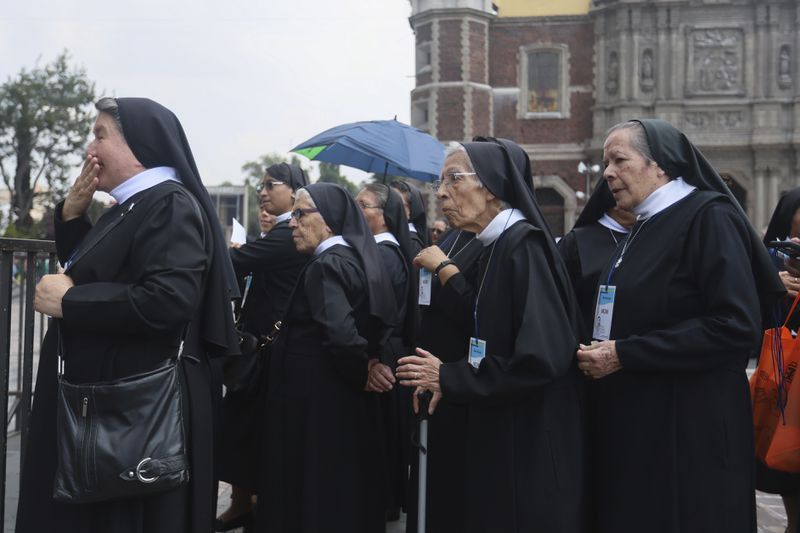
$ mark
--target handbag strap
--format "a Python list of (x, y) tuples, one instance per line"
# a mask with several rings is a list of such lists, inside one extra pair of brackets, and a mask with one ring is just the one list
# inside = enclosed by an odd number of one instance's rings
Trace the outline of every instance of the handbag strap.
[[(62, 333), (62, 319), (55, 319), (57, 330), (57, 344), (58, 374), (58, 381), (61, 382), (64, 371), (64, 345)], [(177, 353), (176, 360), (180, 361), (183, 354), (184, 346), (191, 323), (191, 320), (183, 328)]]

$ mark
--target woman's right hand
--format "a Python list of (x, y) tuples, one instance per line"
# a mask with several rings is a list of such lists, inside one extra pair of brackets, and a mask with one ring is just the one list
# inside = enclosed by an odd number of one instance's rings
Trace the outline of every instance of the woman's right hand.
[(378, 359), (372, 359), (369, 363), (368, 378), (365, 390), (372, 392), (387, 392), (391, 390), (396, 380), (390, 367), (378, 361)]
[(71, 187), (62, 207), (62, 220), (66, 222), (73, 219), (81, 217), (88, 209), (90, 205), (95, 191), (99, 182), (98, 176), (99, 172), (99, 162), (97, 158), (88, 154), (79, 176)]

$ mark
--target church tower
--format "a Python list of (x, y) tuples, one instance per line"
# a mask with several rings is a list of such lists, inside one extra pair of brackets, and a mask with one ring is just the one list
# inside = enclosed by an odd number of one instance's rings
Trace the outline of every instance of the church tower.
[(410, 21), (416, 36), (416, 86), (411, 95), (411, 119), (412, 125), (429, 133), (443, 142), (469, 140), (475, 135), (487, 135), (492, 133), (492, 92), (489, 83), (489, 25), (496, 15), (491, 0), (411, 0), (412, 10)]

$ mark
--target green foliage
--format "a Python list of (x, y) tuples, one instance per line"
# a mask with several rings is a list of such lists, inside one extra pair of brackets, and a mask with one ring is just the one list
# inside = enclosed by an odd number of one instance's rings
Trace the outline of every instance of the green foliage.
[(260, 231), (259, 221), (258, 221), (260, 198), (254, 187), (260, 183), (266, 172), (266, 168), (274, 164), (285, 162), (295, 165), (302, 168), (301, 161), (297, 155), (292, 155), (290, 160), (280, 154), (272, 153), (261, 155), (257, 160), (245, 162), (240, 169), (244, 175), (244, 183), (248, 192), (248, 223), (247, 232), (251, 235), (258, 235)]
[[(68, 54), (65, 50), (53, 62), (43, 66), (35, 65), (32, 70), (23, 69), (0, 86), (0, 173), (11, 194), (11, 207), (10, 222), (15, 229), (26, 234), (34, 228), (30, 213), (36, 198), (48, 207), (63, 196), (68, 186), (68, 177), (81, 158), (94, 116), (92, 104), (95, 100), (95, 84), (87, 79), (85, 68), (70, 67)], [(36, 190), (46, 184), (46, 193)]]
[(337, 183), (347, 189), (354, 196), (358, 193), (359, 187), (350, 181), (344, 176), (340, 174), (340, 165), (332, 164), (333, 163), (320, 162), (319, 169), (320, 173), (319, 182)]

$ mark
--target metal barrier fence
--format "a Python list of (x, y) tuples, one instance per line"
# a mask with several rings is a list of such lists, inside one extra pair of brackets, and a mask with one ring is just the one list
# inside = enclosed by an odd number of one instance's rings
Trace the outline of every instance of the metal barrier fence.
[(57, 267), (54, 241), (0, 238), (0, 401), (2, 422), (7, 431), (0, 431), (0, 449), (2, 456), (0, 463), (0, 524), (6, 518), (6, 462), (9, 436), (20, 435), (20, 465), (23, 464), (23, 456), (27, 439), (28, 425), (32, 402), (34, 375), (34, 366), (38, 360), (38, 351), (45, 331), (46, 317), (34, 311), (33, 304), (36, 283), (42, 274), (55, 272)]

